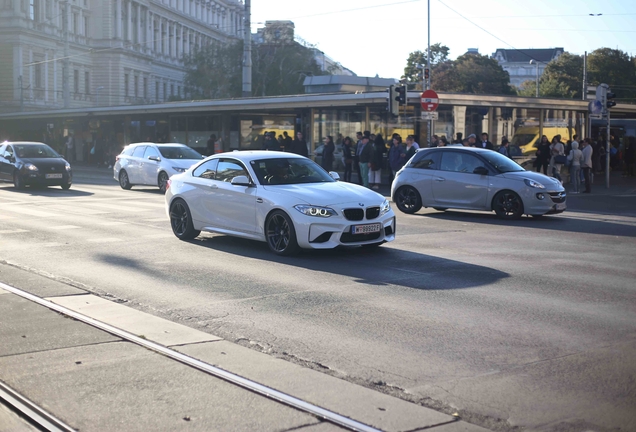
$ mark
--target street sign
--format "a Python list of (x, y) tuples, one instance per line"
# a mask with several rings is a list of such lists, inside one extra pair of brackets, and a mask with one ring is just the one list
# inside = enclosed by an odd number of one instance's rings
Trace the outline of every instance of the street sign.
[(597, 120), (603, 119), (603, 114), (589, 114), (589, 119), (599, 119)]
[(435, 111), (439, 104), (439, 99), (437, 93), (431, 89), (424, 91), (421, 95), (421, 103), (422, 109), (428, 112)]
[(590, 114), (599, 115), (603, 114), (603, 105), (601, 100), (596, 99), (588, 103), (588, 109)]
[(439, 116), (439, 113), (435, 111), (422, 111), (421, 114), (421, 119), (424, 120), (438, 120)]

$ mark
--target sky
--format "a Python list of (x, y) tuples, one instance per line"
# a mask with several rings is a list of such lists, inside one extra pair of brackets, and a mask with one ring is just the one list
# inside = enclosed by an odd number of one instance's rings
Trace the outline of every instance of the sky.
[(290, 20), (294, 22), (296, 35), (315, 46), (333, 59), (360, 76), (378, 76), (386, 78), (398, 78), (402, 75), (409, 53), (418, 50), (426, 51), (428, 39), (427, 8), (430, 1), (431, 44), (440, 43), (449, 47), (451, 60), (463, 54), (470, 48), (477, 48), (482, 55), (491, 55), (499, 48), (513, 49), (561, 47), (572, 54), (582, 54), (602, 47), (617, 48), (636, 57), (636, 0), (320, 0), (251, 0), (252, 31), (263, 27), (266, 20)]

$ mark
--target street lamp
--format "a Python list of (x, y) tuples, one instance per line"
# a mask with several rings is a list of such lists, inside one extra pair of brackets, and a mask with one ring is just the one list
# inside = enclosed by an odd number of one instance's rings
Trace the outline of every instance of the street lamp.
[(99, 94), (100, 90), (104, 89), (104, 86), (100, 86), (96, 88), (96, 106), (99, 106)]
[(537, 65), (536, 66), (536, 96), (538, 99), (539, 95), (539, 62), (532, 59), (529, 63), (532, 65), (533, 64)]

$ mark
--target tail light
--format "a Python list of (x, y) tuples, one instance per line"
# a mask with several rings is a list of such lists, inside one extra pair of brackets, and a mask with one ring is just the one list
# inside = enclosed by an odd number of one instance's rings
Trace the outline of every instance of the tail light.
[(117, 155), (115, 159), (117, 161), (119, 161), (120, 157), (120, 155)]

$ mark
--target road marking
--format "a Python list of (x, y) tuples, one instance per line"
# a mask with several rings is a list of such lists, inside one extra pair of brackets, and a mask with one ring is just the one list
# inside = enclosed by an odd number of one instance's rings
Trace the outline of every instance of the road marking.
[(144, 222), (167, 222), (169, 221), (167, 217), (164, 217), (160, 218), (155, 218), (147, 219), (143, 219)]
[(13, 230), (0, 230), (0, 234), (10, 234), (19, 233), (30, 232), (27, 230), (20, 229), (17, 229)]
[(43, 247), (58, 247), (65, 246), (69, 245), (67, 243), (51, 242), (49, 243), (43, 243), (38, 246)]
[(109, 222), (106, 222), (100, 223), (97, 225), (104, 226), (115, 226), (124, 225), (128, 225), (128, 223), (126, 222), (113, 221)]
[(108, 203), (86, 203), (92, 207), (95, 207), (107, 209), (111, 211), (136, 212), (140, 212), (147, 211), (147, 209), (141, 208), (130, 207), (130, 206), (115, 205)]
[(20, 206), (16, 206), (10, 205), (12, 206), (5, 206), (3, 210), (8, 212), (17, 213), (24, 215), (36, 217), (50, 218), (63, 217), (67, 216), (51, 212), (45, 211), (36, 210), (31, 208)]
[(104, 214), (108, 212), (73, 206), (53, 205), (55, 206), (48, 206), (45, 208), (68, 213), (84, 215), (93, 215)]
[(97, 238), (95, 239), (87, 239), (88, 242), (95, 243), (102, 243), (117, 242), (121, 242), (122, 240), (118, 238)]
[(4, 220), (16, 218), (14, 216), (2, 215), (0, 215), (0, 220)]
[(80, 226), (68, 225), (60, 225), (62, 226), (58, 226), (48, 227), (51, 229), (55, 230), (59, 230), (74, 229), (81, 228)]
[(173, 237), (173, 234), (169, 233), (162, 233), (160, 234), (155, 234), (147, 235), (143, 236), (144, 238), (153, 239)]

